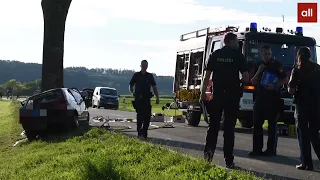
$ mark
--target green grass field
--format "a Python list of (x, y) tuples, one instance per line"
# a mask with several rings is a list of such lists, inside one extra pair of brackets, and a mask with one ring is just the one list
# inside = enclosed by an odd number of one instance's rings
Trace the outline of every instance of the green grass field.
[[(152, 108), (152, 112), (155, 113), (163, 113), (169, 116), (177, 115), (181, 115), (183, 113), (179, 110), (175, 110), (171, 109), (170, 110), (166, 109), (163, 111), (161, 107), (167, 103), (169, 103), (173, 102), (172, 96), (171, 98), (166, 98), (160, 97), (160, 104), (156, 104), (156, 99), (154, 98), (151, 99)], [(133, 99), (133, 97), (131, 96), (126, 96), (125, 100), (125, 104), (124, 101), (124, 96), (121, 96), (120, 100), (119, 109), (120, 110), (134, 112), (136, 111), (134, 109), (131, 102)]]
[(102, 179), (143, 180), (149, 179), (156, 180), (180, 180), (193, 179), (197, 180), (218, 179), (227, 179), (248, 180), (257, 178), (249, 174), (236, 171), (229, 172), (212, 164), (207, 163), (202, 160), (192, 158), (172, 152), (160, 146), (156, 146), (149, 143), (140, 141), (136, 139), (102, 129), (95, 128), (91, 129), (89, 127), (73, 132), (66, 133), (44, 141), (25, 142), (15, 147), (12, 147), (15, 141), (21, 139), (20, 133), (22, 129), (18, 122), (18, 112), (19, 102), (15, 101), (0, 101), (0, 150), (1, 154), (0, 159), (0, 179), (8, 179), (12, 180), (29, 179), (37, 180), (48, 179), (57, 179), (98, 180)]

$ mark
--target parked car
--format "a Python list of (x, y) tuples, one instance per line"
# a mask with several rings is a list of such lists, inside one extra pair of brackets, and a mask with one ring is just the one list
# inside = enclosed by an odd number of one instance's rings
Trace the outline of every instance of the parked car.
[(25, 131), (26, 135), (29, 140), (35, 139), (37, 135), (41, 135), (41, 133), (46, 132), (47, 128), (52, 125), (59, 124), (63, 124), (67, 125), (69, 129), (74, 129), (78, 127), (80, 122), (89, 123), (89, 113), (86, 107), (82, 96), (78, 90), (74, 88), (73, 89), (67, 88), (59, 88), (46, 91), (30, 97), (21, 103), (22, 107), (20, 109), (20, 116), (19, 121)]
[(105, 87), (96, 87), (93, 94), (92, 101), (92, 106), (93, 108), (97, 107), (98, 108), (103, 107), (107, 108), (116, 109), (116, 111), (119, 107), (119, 101), (120, 95), (118, 95), (117, 91), (115, 88)]
[(94, 89), (88, 88), (84, 88), (81, 93), (83, 92), (87, 92), (87, 96), (86, 96), (85, 100), (87, 107), (91, 107), (92, 105), (92, 100)]

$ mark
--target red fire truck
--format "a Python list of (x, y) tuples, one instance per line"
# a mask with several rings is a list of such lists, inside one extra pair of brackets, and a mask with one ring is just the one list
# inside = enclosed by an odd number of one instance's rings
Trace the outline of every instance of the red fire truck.
[[(229, 26), (224, 29), (217, 29), (207, 28), (181, 35), (177, 50), (175, 74), (174, 79), (173, 90), (176, 95), (176, 101), (180, 110), (182, 110), (189, 125), (198, 126), (201, 118), (202, 111), (199, 102), (200, 89), (204, 66), (208, 60), (209, 54), (223, 47), (223, 43), (224, 35), (229, 32), (233, 32), (238, 36), (239, 42), (239, 49), (245, 57), (248, 65), (250, 78), (254, 75), (253, 69), (255, 64), (261, 60), (259, 49), (262, 44), (267, 44), (271, 47), (273, 58), (282, 63), (285, 70), (289, 76), (295, 61), (297, 50), (302, 46), (308, 46), (312, 52), (313, 60), (317, 61), (316, 52), (316, 42), (315, 38), (303, 36), (303, 27), (297, 27), (296, 31), (290, 30), (284, 32), (282, 28), (278, 28), (273, 32), (268, 28), (257, 29), (257, 23), (252, 22), (245, 30), (240, 32), (238, 27)], [(238, 117), (242, 127), (251, 128), (253, 125), (253, 98), (255, 89), (253, 85), (243, 86), (243, 95), (240, 101)], [(286, 84), (281, 89), (282, 97), (284, 101), (284, 113), (282, 113), (280, 120), (286, 124), (294, 124), (293, 114), (296, 106), (292, 103), (292, 97), (287, 91)], [(209, 100), (214, 85), (210, 82), (206, 92)], [(222, 117), (223, 124), (223, 116)]]

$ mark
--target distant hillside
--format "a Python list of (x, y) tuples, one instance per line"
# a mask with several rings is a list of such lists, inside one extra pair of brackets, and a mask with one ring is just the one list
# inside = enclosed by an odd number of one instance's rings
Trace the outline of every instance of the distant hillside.
[[(65, 68), (64, 71), (65, 87), (76, 87), (80, 89), (89, 87), (93, 88), (97, 86), (104, 86), (113, 87), (117, 89), (120, 94), (129, 94), (128, 88), (129, 82), (134, 72), (135, 71), (129, 70), (106, 69), (98, 68), (92, 69), (88, 69), (84, 67), (72, 67), (68, 68)], [(21, 82), (29, 82), (41, 78), (41, 71), (42, 65), (35, 63), (25, 63), (17, 61), (0, 60), (0, 84), (4, 83), (11, 79), (15, 79)], [(173, 78), (172, 76), (158, 76), (154, 74), (155, 79), (158, 85), (159, 93), (165, 95), (172, 94)]]

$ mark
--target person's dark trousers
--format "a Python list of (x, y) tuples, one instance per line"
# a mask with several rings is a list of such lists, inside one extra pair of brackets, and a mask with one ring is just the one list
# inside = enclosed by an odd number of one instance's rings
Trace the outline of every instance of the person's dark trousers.
[(313, 147), (315, 152), (318, 157), (319, 161), (320, 159), (320, 145), (319, 132), (319, 128), (316, 121), (314, 113), (311, 112), (305, 107), (297, 104), (295, 113), (297, 132), (298, 140), (300, 148), (300, 157), (302, 165), (312, 169), (313, 167), (311, 151), (311, 143)]
[(151, 105), (150, 98), (141, 98), (139, 99), (135, 99), (136, 104), (137, 120), (137, 128), (138, 136), (143, 136), (141, 137), (147, 138), (148, 134), (148, 129), (150, 124), (151, 112)]
[(319, 124), (320, 124), (319, 119), (313, 119), (319, 121), (316, 123), (310, 123), (309, 126), (309, 131), (310, 135), (309, 133), (311, 143), (313, 147), (314, 151), (316, 154), (318, 158), (319, 161), (320, 159), (320, 138), (319, 133), (320, 129)]
[(207, 153), (208, 151), (212, 152), (212, 157), (215, 152), (220, 125), (222, 111), (224, 111), (225, 120), (224, 123), (224, 144), (223, 148), (225, 161), (227, 165), (232, 164), (234, 159), (233, 153), (234, 143), (234, 137), (235, 139), (234, 130), (235, 126), (239, 107), (239, 94), (233, 93), (234, 94), (227, 93), (223, 94), (216, 94), (210, 101), (207, 108), (210, 118), (209, 129), (208, 127), (206, 138), (206, 143), (204, 153)]
[(297, 104), (295, 113), (296, 121), (297, 133), (300, 150), (300, 156), (301, 162), (303, 166), (308, 166), (309, 168), (313, 168), (312, 158), (311, 151), (311, 147), (309, 137), (309, 131), (308, 133), (309, 128), (308, 127), (309, 125), (307, 112), (303, 112), (303, 109), (299, 108), (299, 107)]
[(268, 120), (268, 135), (267, 150), (265, 151), (272, 153), (276, 153), (277, 145), (277, 119), (279, 112), (279, 106), (276, 105), (279, 103), (279, 99), (275, 97), (262, 96), (258, 96), (255, 101), (253, 109), (253, 119), (254, 123), (253, 132), (253, 150), (251, 150), (255, 153), (261, 153), (263, 148), (263, 125), (265, 120)]

